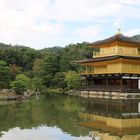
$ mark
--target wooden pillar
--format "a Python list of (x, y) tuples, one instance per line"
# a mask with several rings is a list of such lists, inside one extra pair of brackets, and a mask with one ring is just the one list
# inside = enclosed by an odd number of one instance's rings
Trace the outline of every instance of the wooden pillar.
[(122, 73), (121, 76), (120, 87), (121, 93), (123, 90), (123, 82)]
[(95, 67), (91, 66), (91, 74), (94, 74), (94, 68)]
[(106, 79), (106, 85), (107, 87), (109, 83), (108, 80), (108, 76)]
[(139, 76), (138, 74), (137, 81), (137, 89), (139, 89)]
[(93, 87), (94, 83), (94, 79), (92, 75), (91, 80), (91, 84)]
[(129, 83), (129, 89), (131, 89), (131, 76), (130, 74)]

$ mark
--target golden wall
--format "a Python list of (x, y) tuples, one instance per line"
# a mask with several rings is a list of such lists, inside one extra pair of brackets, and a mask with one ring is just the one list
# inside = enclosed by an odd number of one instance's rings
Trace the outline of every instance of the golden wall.
[(138, 64), (123, 64), (122, 67), (122, 72), (125, 73), (140, 73), (140, 65)]
[(122, 73), (122, 63), (116, 63), (112, 64), (108, 64), (107, 67), (107, 73)]
[(94, 59), (96, 57), (101, 57), (115, 55), (122, 55), (135, 56), (139, 56), (138, 48), (134, 47), (119, 46), (109, 46), (111, 47), (106, 47), (100, 48), (100, 52), (96, 52), (98, 53), (93, 52), (93, 55)]
[(95, 75), (97, 72), (97, 74), (101, 74), (104, 73), (102, 72), (107, 73), (107, 66), (96, 66), (95, 65), (94, 70)]
[(129, 73), (140, 74), (140, 64), (136, 64), (120, 63), (110, 63), (112, 64), (108, 64), (101, 66), (103, 65), (99, 66), (94, 66), (94, 69), (93, 66), (85, 66), (88, 67), (85, 71), (81, 73), (86, 74), (104, 74), (119, 73)]

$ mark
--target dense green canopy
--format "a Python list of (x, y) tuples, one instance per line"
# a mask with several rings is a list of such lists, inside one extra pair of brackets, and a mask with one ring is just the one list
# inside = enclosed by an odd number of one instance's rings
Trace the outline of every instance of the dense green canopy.
[[(23, 46), (17, 46), (19, 45), (13, 46), (0, 43), (0, 57), (1, 63), (0, 65), (1, 71), (0, 69), (0, 74), (1, 81), (0, 88), (9, 88), (9, 81), (11, 84), (12, 82), (11, 87), (17, 91), (23, 89), (27, 89), (25, 85), (27, 84), (23, 82), (25, 80), (17, 80), (17, 76), (21, 74), (22, 74), (22, 77), (28, 77), (32, 82), (30, 83), (41, 83), (37, 81), (39, 77), (40, 78), (39, 80), (44, 86), (49, 87), (65, 88), (67, 87), (72, 88), (76, 87), (75, 82), (71, 82), (71, 85), (69, 80), (74, 78), (73, 72), (77, 78), (77, 76), (81, 68), (77, 65), (75, 65), (72, 61), (87, 58), (91, 58), (92, 56), (92, 50), (88, 47), (88, 43), (84, 42), (83, 43), (71, 44), (63, 48), (64, 47), (55, 47), (47, 48), (40, 50), (35, 50), (31, 48)], [(4, 71), (3, 68), (1, 68), (1, 67), (4, 67)], [(33, 86), (29, 86), (32, 87), (33, 89)]]

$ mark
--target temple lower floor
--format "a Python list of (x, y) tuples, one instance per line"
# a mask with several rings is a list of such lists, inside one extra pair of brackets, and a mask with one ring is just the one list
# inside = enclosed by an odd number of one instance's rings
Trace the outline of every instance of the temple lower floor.
[(128, 74), (99, 74), (101, 75), (97, 74), (99, 75), (82, 75), (81, 82), (81, 88), (90, 89), (88, 90), (95, 91), (114, 91), (121, 92), (126, 93), (124, 92), (131, 93), (140, 93), (140, 75)]

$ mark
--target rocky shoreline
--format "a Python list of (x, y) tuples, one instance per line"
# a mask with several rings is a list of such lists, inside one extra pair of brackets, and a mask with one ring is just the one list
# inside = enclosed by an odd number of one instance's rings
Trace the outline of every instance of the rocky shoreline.
[(33, 95), (34, 94), (26, 94), (26, 93), (22, 95), (18, 95), (14, 93), (16, 92), (9, 90), (5, 89), (7, 90), (3, 89), (5, 90), (1, 90), (0, 93), (0, 100), (8, 100), (6, 101), (13, 100), (20, 100), (18, 101), (27, 99)]

